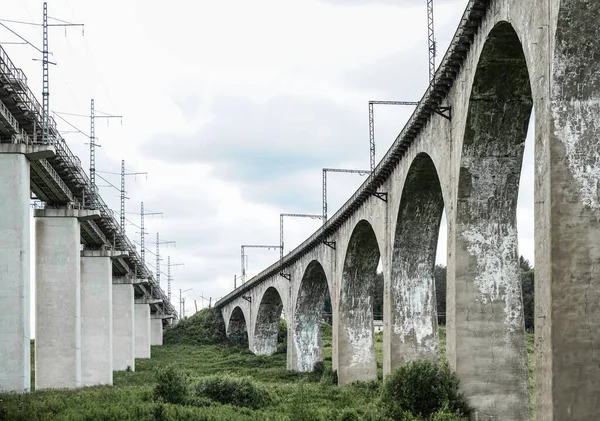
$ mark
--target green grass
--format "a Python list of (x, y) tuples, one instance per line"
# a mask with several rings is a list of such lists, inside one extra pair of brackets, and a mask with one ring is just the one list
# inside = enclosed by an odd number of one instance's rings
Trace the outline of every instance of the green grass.
[[(355, 409), (362, 419), (369, 420), (369, 414), (377, 413), (378, 386), (372, 383), (342, 388), (321, 383), (319, 374), (290, 372), (286, 368), (286, 355), (256, 356), (244, 347), (231, 345), (166, 345), (152, 348), (152, 359), (136, 360), (136, 372), (114, 372), (114, 387), (91, 387), (73, 391), (35, 391), (30, 394), (0, 394), (0, 420), (46, 421), (55, 420), (77, 421), (90, 420), (212, 420), (216, 421), (259, 420), (287, 421), (318, 420), (335, 420), (340, 412), (346, 409)], [(187, 373), (191, 386), (202, 377), (227, 373), (234, 376), (249, 376), (269, 392), (269, 405), (256, 410), (202, 401), (203, 406), (163, 404), (154, 400), (155, 369), (171, 363)], [(323, 354), (326, 368), (331, 368), (331, 337), (325, 333), (323, 340)], [(383, 340), (380, 333), (376, 335), (378, 366), (381, 372)], [(528, 334), (528, 350), (530, 354), (530, 376), (532, 372), (533, 336)], [(440, 330), (440, 343), (445, 344), (445, 328)]]

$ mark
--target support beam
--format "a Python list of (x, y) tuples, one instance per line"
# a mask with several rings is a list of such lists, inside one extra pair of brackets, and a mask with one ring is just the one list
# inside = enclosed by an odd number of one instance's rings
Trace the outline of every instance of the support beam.
[(151, 358), (150, 346), (151, 334), (150, 307), (148, 304), (136, 304), (134, 305), (135, 313), (135, 358)]
[(163, 345), (163, 323), (162, 318), (157, 317), (151, 316), (151, 345)]
[(59, 388), (77, 388), (81, 386), (81, 320), (80, 223), (79, 219), (92, 219), (100, 214), (95, 211), (68, 209), (39, 209), (34, 212), (36, 227), (36, 300), (35, 383), (36, 389)]
[(113, 277), (112, 291), (113, 299), (112, 303), (113, 311), (113, 370), (120, 371), (129, 369), (135, 372), (135, 344), (134, 289), (131, 277), (121, 278)]
[(113, 381), (113, 317), (112, 266), (110, 256), (111, 252), (95, 251), (81, 251), (81, 376), (82, 386), (103, 385), (112, 385)]

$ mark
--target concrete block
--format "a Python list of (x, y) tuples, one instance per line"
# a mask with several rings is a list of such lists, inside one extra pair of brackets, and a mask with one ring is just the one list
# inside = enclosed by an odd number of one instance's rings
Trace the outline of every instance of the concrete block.
[(103, 385), (113, 385), (113, 342), (112, 271), (111, 258), (99, 256), (91, 257), (84, 256), (88, 252), (82, 252), (81, 263), (81, 309), (82, 381), (82, 386)]
[(30, 223), (29, 219), (30, 171), (29, 163), (24, 154), (6, 154), (1, 151), (6, 145), (1, 143), (0, 148), (0, 313), (0, 391), (30, 391)]
[(162, 318), (151, 318), (151, 345), (163, 345), (163, 325)]
[(135, 372), (135, 326), (134, 293), (133, 286), (129, 283), (116, 283), (114, 279), (128, 279), (126, 278), (113, 278), (112, 293), (113, 322), (113, 370), (120, 371), (129, 369)]
[(80, 250), (80, 226), (76, 217), (43, 217), (39, 216), (35, 218), (36, 228), (36, 302), (35, 383), (36, 389), (57, 388), (77, 388), (81, 386), (81, 333)]
[(134, 304), (135, 312), (135, 358), (150, 358), (151, 323), (150, 320), (150, 306), (147, 304)]

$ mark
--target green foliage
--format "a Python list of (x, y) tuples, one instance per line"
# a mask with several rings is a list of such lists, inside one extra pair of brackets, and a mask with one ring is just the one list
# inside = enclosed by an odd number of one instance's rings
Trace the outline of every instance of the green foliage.
[(436, 296), (436, 306), (438, 317), (438, 325), (446, 325), (446, 290), (447, 270), (446, 266), (440, 265), (436, 265), (434, 269), (435, 290)]
[(182, 404), (186, 402), (188, 395), (188, 379), (181, 369), (177, 369), (174, 365), (170, 364), (164, 367), (158, 367), (156, 371), (156, 379), (157, 383), (154, 389), (154, 398), (161, 401), (174, 404)]
[(361, 421), (361, 420), (356, 410), (352, 409), (348, 409), (341, 413), (339, 417), (339, 421)]
[(228, 375), (208, 376), (201, 379), (196, 386), (196, 392), (197, 396), (207, 398), (219, 403), (256, 409), (263, 407), (269, 402), (269, 396), (267, 391), (261, 387), (249, 377), (243, 377), (239, 378)]
[(180, 321), (172, 327), (166, 329), (163, 338), (164, 344), (181, 344), (200, 345), (217, 344), (226, 342), (225, 323), (219, 309), (213, 307), (204, 309), (191, 316)]
[(525, 327), (527, 332), (533, 333), (535, 328), (534, 323), (535, 289), (535, 273), (533, 269), (526, 271), (522, 271), (520, 275), (523, 300), (523, 304)]
[(338, 383), (338, 379), (337, 370), (332, 370), (331, 367), (326, 367), (323, 373), (322, 374), (320, 381), (322, 384), (329, 385), (337, 385)]
[(444, 408), (461, 415), (470, 415), (470, 410), (464, 397), (458, 392), (458, 378), (444, 365), (425, 360), (419, 360), (404, 365), (396, 369), (385, 380), (381, 397), (382, 404), (386, 407), (391, 414), (395, 414), (399, 411), (407, 411), (417, 415), (428, 417), (440, 409)]
[(325, 369), (325, 365), (323, 361), (318, 361), (314, 363), (313, 368), (313, 373), (322, 375), (324, 373)]
[(449, 411), (447, 410), (440, 410), (435, 413), (430, 417), (430, 421), (469, 421), (469, 418), (465, 417)]
[(304, 382), (300, 382), (288, 408), (288, 412), (290, 416), (290, 421), (318, 421), (320, 418), (316, 410), (307, 404), (310, 398)]

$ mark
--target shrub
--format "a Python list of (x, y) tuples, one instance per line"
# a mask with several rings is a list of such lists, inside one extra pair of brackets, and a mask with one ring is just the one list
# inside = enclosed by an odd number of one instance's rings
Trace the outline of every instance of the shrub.
[(314, 363), (312, 373), (323, 374), (325, 370), (325, 366), (323, 362), (324, 361), (318, 361)]
[(347, 409), (338, 417), (339, 421), (360, 421), (360, 419), (358, 413), (353, 409)]
[(172, 327), (166, 329), (163, 338), (164, 344), (181, 344), (200, 345), (217, 344), (226, 342), (225, 324), (220, 310), (214, 307), (203, 309), (192, 316), (179, 321)]
[(438, 411), (431, 416), (430, 421), (469, 421), (469, 419), (465, 417), (449, 411), (444, 409), (445, 410), (442, 410)]
[(154, 398), (159, 399), (165, 402), (176, 404), (184, 404), (188, 395), (188, 382), (184, 373), (172, 365), (167, 365), (166, 367), (157, 367), (155, 378), (156, 376), (157, 384), (154, 390)]
[(330, 368), (326, 368), (323, 373), (320, 381), (322, 384), (333, 385), (337, 385), (338, 383), (338, 379), (337, 370), (333, 370)]
[(395, 413), (399, 411), (406, 411), (426, 418), (443, 408), (462, 416), (468, 416), (471, 411), (464, 397), (458, 390), (458, 378), (450, 372), (446, 364), (440, 364), (425, 360), (411, 362), (402, 366), (393, 371), (391, 375), (387, 377), (384, 383), (381, 398), (382, 403), (389, 413)]
[(223, 404), (228, 404), (255, 409), (260, 408), (268, 404), (269, 398), (268, 392), (264, 389), (256, 384), (250, 377), (237, 378), (227, 375), (216, 375), (202, 378), (196, 386), (196, 393), (198, 397), (204, 397)]
[(310, 395), (307, 393), (305, 384), (302, 380), (298, 385), (298, 387), (292, 398), (288, 407), (288, 412), (290, 417), (290, 421), (320, 421), (322, 419), (312, 406), (310, 406)]

